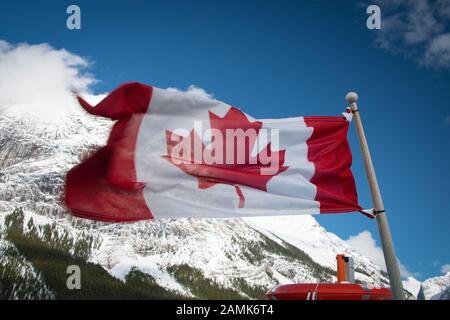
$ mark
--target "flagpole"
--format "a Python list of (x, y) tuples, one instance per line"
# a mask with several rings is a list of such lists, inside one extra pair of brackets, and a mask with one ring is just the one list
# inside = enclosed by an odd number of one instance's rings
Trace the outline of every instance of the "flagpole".
[(385, 260), (390, 283), (393, 294), (393, 298), (397, 300), (404, 300), (404, 293), (397, 259), (384, 207), (375, 172), (365, 135), (357, 104), (358, 96), (355, 92), (350, 92), (346, 95), (346, 99), (349, 104), (354, 115), (354, 120), (362, 154), (367, 178), (369, 185), (373, 203), (375, 209), (377, 222)]

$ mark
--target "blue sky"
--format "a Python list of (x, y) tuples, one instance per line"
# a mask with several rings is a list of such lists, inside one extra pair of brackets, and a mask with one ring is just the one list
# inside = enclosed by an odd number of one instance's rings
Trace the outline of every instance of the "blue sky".
[[(299, 115), (338, 115), (346, 108), (344, 95), (350, 90), (358, 91), (360, 98), (360, 108), (399, 258), (408, 270), (420, 279), (440, 274), (441, 265), (450, 264), (450, 212), (448, 205), (450, 194), (450, 176), (448, 167), (450, 162), (450, 40), (449, 34), (450, 8), (441, 0), (424, 7), (411, 0), (401, 0), (399, 6), (388, 5), (386, 1), (372, 1), (381, 4), (382, 30), (366, 29), (366, 8), (361, 1), (218, 1), (42, 1), (36, 2), (2, 1), (0, 13), (0, 38), (10, 43), (47, 43), (56, 48), (64, 48), (91, 61), (89, 71), (100, 81), (92, 87), (95, 93), (107, 92), (123, 82), (138, 81), (160, 87), (176, 87), (184, 89), (193, 84), (213, 94), (217, 98), (237, 107), (257, 118), (284, 117)], [(376, 222), (358, 214), (318, 216), (321, 225), (345, 239), (368, 229), (379, 244)], [(361, 204), (366, 207), (372, 207), (354, 127), (349, 135), (354, 157), (354, 171)], [(82, 29), (69, 31), (66, 27), (66, 7), (74, 2), (82, 8)]]

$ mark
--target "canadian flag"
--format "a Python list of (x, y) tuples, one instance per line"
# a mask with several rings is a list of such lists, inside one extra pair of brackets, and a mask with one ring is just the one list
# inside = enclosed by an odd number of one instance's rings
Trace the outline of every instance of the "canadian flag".
[(79, 96), (79, 103), (88, 113), (117, 120), (112, 129), (107, 144), (67, 173), (64, 198), (66, 205), (75, 216), (97, 220), (117, 222), (159, 218), (216, 218), (332, 213), (360, 211), (354, 179), (350, 169), (352, 158), (347, 138), (350, 115), (336, 117), (320, 116), (257, 120), (235, 108), (209, 97), (167, 89), (161, 89), (138, 83), (128, 83), (117, 88), (94, 108)]

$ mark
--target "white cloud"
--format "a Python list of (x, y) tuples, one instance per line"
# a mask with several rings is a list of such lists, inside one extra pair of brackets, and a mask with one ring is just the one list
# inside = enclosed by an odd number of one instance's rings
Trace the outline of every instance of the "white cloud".
[(405, 278), (412, 277), (416, 277), (420, 275), (418, 272), (413, 272), (409, 271), (405, 265), (404, 265), (398, 260), (399, 267), (401, 276)]
[[(97, 81), (93, 75), (87, 72), (90, 63), (87, 59), (63, 49), (56, 49), (45, 43), (41, 44), (31, 44), (23, 43), (16, 45), (0, 39), (0, 113), (11, 113), (23, 115), (32, 115), (44, 121), (53, 121), (69, 114), (84, 112), (74, 97), (75, 92), (94, 105), (101, 101), (106, 94), (96, 95), (92, 94), (88, 88)], [(194, 85), (190, 85), (185, 92), (176, 88), (167, 88), (171, 90), (191, 94), (199, 97), (212, 99), (213, 95)]]
[(450, 273), (450, 264), (445, 264), (443, 266), (442, 264), (440, 271), (442, 272), (440, 273), (447, 274), (449, 271)]
[(89, 86), (96, 82), (95, 78), (85, 71), (90, 64), (86, 59), (62, 49), (55, 49), (46, 43), (33, 45), (24, 43), (16, 45), (0, 40), (0, 112), (19, 112), (36, 115), (46, 119), (58, 117), (75, 112), (80, 112), (80, 108), (73, 97), (73, 93), (89, 94)]
[(380, 47), (389, 51), (402, 54), (413, 59), (422, 65), (433, 68), (445, 68), (450, 69), (450, 2), (446, 0), (428, 1), (430, 0), (378, 0), (377, 3), (380, 6), (382, 14), (382, 29), (377, 32), (376, 44)]
[(450, 33), (446, 33), (438, 36), (431, 40), (428, 45), (425, 51), (424, 56), (422, 60), (424, 64), (439, 67), (450, 68)]
[[(346, 241), (349, 245), (359, 252), (365, 256), (375, 264), (385, 271), (387, 270), (382, 249), (378, 246), (370, 231), (365, 230), (354, 236), (350, 236)], [(399, 260), (399, 265), (401, 276), (405, 278), (413, 276), (418, 274), (410, 272)]]
[(171, 91), (187, 93), (193, 95), (203, 98), (207, 98), (212, 99), (214, 98), (214, 95), (211, 93), (206, 92), (205, 90), (201, 88), (194, 85), (190, 85), (187, 89), (186, 91), (181, 90), (177, 88), (171, 87), (167, 88), (167, 90)]
[(380, 247), (378, 247), (370, 232), (366, 230), (361, 232), (354, 236), (350, 236), (346, 242), (352, 247), (364, 255), (368, 258), (374, 263), (380, 267), (384, 270), (386, 270), (386, 268), (384, 260), (383, 253)]
[(436, 2), (436, 6), (438, 15), (444, 18), (449, 19), (450, 19), (450, 1), (446, 0), (437, 0)]

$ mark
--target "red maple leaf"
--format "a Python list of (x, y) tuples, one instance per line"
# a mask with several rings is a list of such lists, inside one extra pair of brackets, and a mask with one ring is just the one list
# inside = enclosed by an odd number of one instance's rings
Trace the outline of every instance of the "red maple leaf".
[[(250, 122), (244, 113), (232, 107), (222, 119), (212, 112), (209, 112), (210, 122), (211, 129), (218, 129), (222, 134), (223, 138), (222, 143), (218, 143), (213, 137), (211, 143), (211, 148), (206, 148), (200, 137), (193, 128), (188, 136), (180, 136), (168, 130), (166, 132), (167, 155), (162, 156), (186, 173), (198, 178), (198, 188), (203, 189), (209, 188), (219, 183), (232, 185), (235, 186), (237, 194), (240, 200), (239, 204), (239, 208), (244, 207), (244, 196), (239, 186), (240, 185), (252, 187), (260, 190), (267, 191), (267, 184), (272, 177), (286, 170), (288, 166), (283, 166), (285, 161), (285, 150), (276, 151), (272, 151), (270, 143), (255, 156), (251, 156), (251, 151), (256, 142), (260, 130), (262, 126), (262, 122), (258, 121)], [(245, 143), (244, 153), (239, 155), (242, 150), (237, 150), (238, 146), (238, 137), (234, 137), (234, 144), (227, 149), (227, 139), (225, 139), (227, 133), (227, 129), (242, 129), (245, 133), (249, 128), (255, 131), (256, 135), (249, 135), (240, 143)], [(195, 160), (195, 146), (201, 146), (201, 154), (203, 155), (205, 150), (211, 150), (211, 157), (217, 156), (225, 158), (223, 163), (215, 163), (209, 164), (204, 162), (203, 156), (200, 162)], [(189, 154), (183, 154), (183, 151), (174, 158), (173, 152), (174, 148), (186, 139), (190, 139), (190, 147)], [(273, 165), (266, 159), (272, 159), (278, 157), (277, 167), (273, 171)], [(261, 174), (261, 169), (272, 166), (271, 174)], [(231, 155), (234, 155), (234, 159), (230, 159), (230, 149), (234, 151)], [(233, 160), (231, 164), (226, 160)]]

